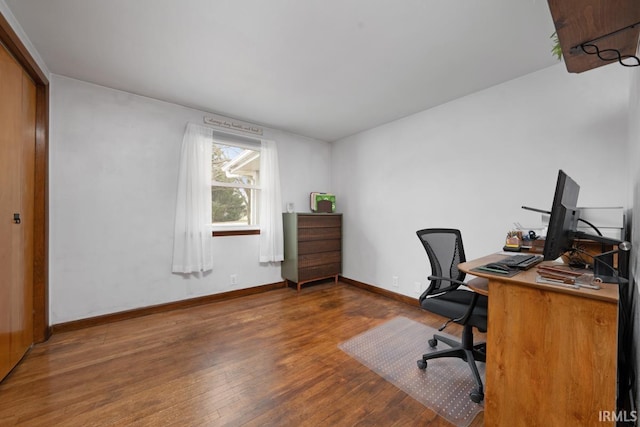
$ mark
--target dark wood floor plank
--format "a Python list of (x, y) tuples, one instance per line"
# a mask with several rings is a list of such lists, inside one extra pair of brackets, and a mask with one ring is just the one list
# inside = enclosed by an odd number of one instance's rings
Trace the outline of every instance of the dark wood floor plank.
[[(48, 426), (53, 425), (92, 426), (189, 426), (193, 425), (230, 426), (317, 426), (323, 425), (356, 426), (450, 426), (448, 422), (340, 350), (340, 343), (398, 316), (404, 316), (434, 327), (440, 326), (444, 320), (412, 306), (377, 295), (349, 285), (324, 283), (304, 287), (301, 292), (286, 288), (224, 301), (55, 334), (46, 342), (35, 346), (21, 363), (0, 385), (0, 425)], [(461, 331), (457, 325), (451, 325), (446, 332), (459, 335)], [(481, 414), (472, 425), (478, 427), (483, 425)]]

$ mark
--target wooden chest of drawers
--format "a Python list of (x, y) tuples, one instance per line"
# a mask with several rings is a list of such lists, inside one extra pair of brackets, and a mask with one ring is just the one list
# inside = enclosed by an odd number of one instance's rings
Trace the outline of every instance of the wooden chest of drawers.
[(283, 279), (297, 283), (298, 292), (302, 284), (321, 279), (333, 277), (336, 283), (342, 267), (341, 245), (342, 239), (342, 214), (317, 214), (295, 213), (283, 213), (284, 231), (284, 259), (281, 270)]

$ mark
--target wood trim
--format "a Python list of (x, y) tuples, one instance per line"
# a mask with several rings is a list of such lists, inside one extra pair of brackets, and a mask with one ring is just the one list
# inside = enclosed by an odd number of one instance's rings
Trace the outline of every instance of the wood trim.
[(0, 41), (23, 68), (36, 85), (36, 140), (35, 163), (34, 228), (34, 267), (33, 276), (34, 280), (33, 305), (34, 312), (33, 327), (34, 342), (41, 342), (47, 340), (50, 335), (48, 308), (48, 180), (49, 99), (49, 81), (42, 69), (38, 65), (4, 16), (0, 12)]
[(220, 230), (218, 231), (213, 231), (212, 234), (213, 237), (238, 236), (245, 235), (259, 235), (261, 230)]
[(0, 12), (0, 40), (32, 79), (34, 80), (37, 85), (43, 85), (48, 86), (49, 82), (47, 77), (38, 65), (4, 16)]
[[(52, 325), (50, 328), (52, 334), (72, 331), (135, 318), (158, 313), (181, 309), (185, 309), (197, 306), (240, 297), (257, 294), (277, 289), (289, 287), (287, 281), (283, 281), (270, 284), (205, 296), (135, 309), (67, 322)], [(406, 296), (351, 279), (339, 276), (339, 280), (346, 284), (401, 302), (414, 306), (419, 306), (417, 299)]]
[(151, 306), (83, 319), (52, 325), (51, 330), (52, 334), (72, 331), (106, 324), (173, 310), (184, 309), (215, 302), (225, 300), (262, 293), (272, 290), (288, 287), (285, 281), (270, 284), (216, 294)]
[(371, 285), (341, 276), (340, 276), (339, 280), (345, 283), (368, 291), (377, 294), (390, 298), (394, 300), (418, 307), (420, 306), (418, 299), (407, 296)]
[(42, 342), (47, 340), (50, 335), (49, 321), (48, 272), (48, 159), (49, 90), (48, 86), (37, 85), (36, 114), (35, 180), (34, 209), (34, 274), (33, 278), (34, 342)]

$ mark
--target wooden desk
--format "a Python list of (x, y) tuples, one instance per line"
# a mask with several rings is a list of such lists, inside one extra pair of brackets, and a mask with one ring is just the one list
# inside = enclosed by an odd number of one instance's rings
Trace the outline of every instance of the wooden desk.
[(475, 292), (481, 295), (488, 296), (488, 280), (483, 278), (477, 277), (467, 282), (466, 281), (466, 286), (473, 290)]
[[(470, 272), (473, 268), (498, 260), (504, 256), (495, 254), (458, 265), (461, 271), (487, 279), (489, 292), (484, 426), (607, 426), (615, 423), (602, 421), (600, 411), (616, 411), (618, 288), (616, 284), (603, 284), (600, 290), (578, 289), (535, 283), (536, 274), (535, 267), (509, 278), (484, 273)], [(483, 283), (471, 281), (469, 285), (472, 289)]]

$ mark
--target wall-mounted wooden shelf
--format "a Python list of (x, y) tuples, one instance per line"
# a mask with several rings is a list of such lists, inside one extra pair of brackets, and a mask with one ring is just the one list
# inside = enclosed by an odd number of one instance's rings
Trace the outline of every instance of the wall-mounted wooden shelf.
[[(602, 60), (598, 56), (585, 53), (580, 47), (583, 43), (592, 42), (602, 51), (606, 49), (614, 49), (624, 56), (633, 56), (637, 55), (638, 40), (640, 32), (640, 0), (548, 0), (551, 13), (559, 40), (567, 70), (574, 73), (578, 73), (612, 63), (618, 64), (617, 55), (608, 52), (605, 58), (613, 60)], [(632, 57), (631, 64), (635, 61)]]

